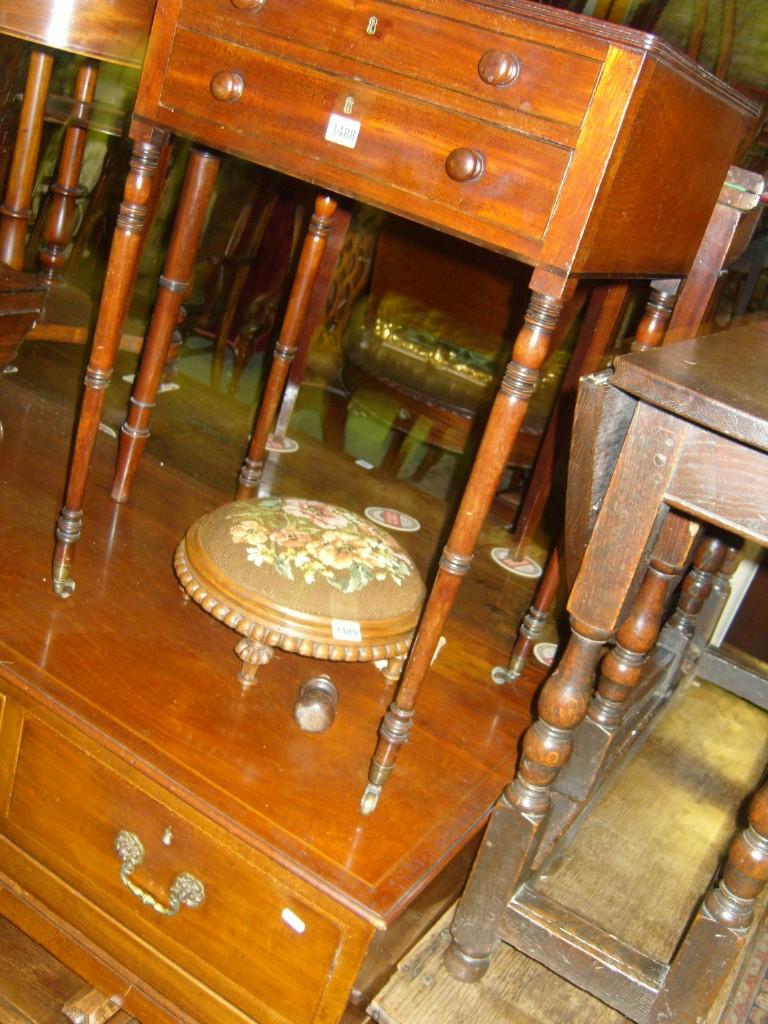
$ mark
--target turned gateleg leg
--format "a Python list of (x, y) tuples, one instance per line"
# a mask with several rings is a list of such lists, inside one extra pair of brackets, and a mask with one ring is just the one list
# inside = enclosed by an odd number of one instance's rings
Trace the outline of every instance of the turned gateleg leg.
[(768, 880), (768, 785), (763, 785), (754, 796), (749, 806), (747, 827), (736, 835), (730, 846), (722, 874), (706, 895), (675, 956), (664, 984), (647, 1017), (649, 1024), (693, 1024), (706, 1018), (724, 979), (747, 938), (753, 918), (755, 902)]
[(496, 939), (497, 924), (508, 900), (525, 876), (549, 817), (552, 787), (561, 767), (566, 764), (571, 753), (573, 732), (585, 716), (592, 688), (594, 671), (609, 634), (601, 634), (573, 619), (571, 637), (557, 668), (546, 682), (539, 699), (537, 720), (525, 733), (521, 760), (516, 777), (506, 789), (495, 807), (452, 926), (453, 941), (445, 956), (446, 967), (457, 980), (472, 982), (479, 980), (487, 971)]
[[(683, 582), (678, 599), (676, 608), (669, 620), (668, 627), (678, 630), (689, 641), (693, 638), (698, 618), (715, 585), (716, 577), (721, 571), (729, 550), (725, 542), (715, 536), (706, 536), (697, 547), (692, 565)], [(735, 557), (736, 549), (730, 549)]]
[[(572, 802), (568, 816), (572, 817), (589, 796), (597, 781), (614, 739), (624, 722), (626, 714), (637, 697), (646, 659), (657, 642), (670, 595), (686, 568), (699, 531), (691, 521), (673, 511), (666, 518), (655, 545), (647, 570), (628, 613), (616, 634), (615, 642), (602, 659), (596, 689), (589, 706), (587, 719), (580, 733), (577, 753), (559, 776), (557, 790)], [(708, 556), (709, 548), (699, 544), (693, 563)]]
[(587, 715), (595, 669), (606, 643), (626, 614), (668, 512), (663, 500), (683, 437), (674, 417), (646, 405), (638, 408), (627, 435), (570, 597), (571, 637), (560, 662), (540, 693), (536, 720), (524, 734), (522, 756), (516, 776), (495, 807), (452, 927), (453, 942), (446, 954), (446, 967), (459, 980), (476, 981), (486, 972), (496, 940), (497, 923), (514, 891), (527, 875), (549, 823), (558, 776), (570, 759), (575, 731)]
[(281, 398), (315, 283), (337, 205), (336, 200), (328, 196), (321, 196), (316, 199), (314, 212), (308, 228), (282, 327), (275, 349), (269, 375), (248, 451), (240, 472), (236, 494), (237, 499), (247, 498), (253, 495), (260, 479), (263, 467), (265, 447)]
[(159, 280), (159, 287), (126, 420), (121, 429), (116, 467), (112, 489), (112, 498), (119, 502), (127, 501), (137, 466), (149, 435), (149, 423), (174, 330), (178, 321), (184, 296), (188, 288), (195, 263), (199, 241), (220, 163), (220, 157), (216, 154), (196, 147), (191, 150), (163, 272)]
[(498, 393), (492, 407), (486, 428), (430, 594), (395, 699), (381, 723), (378, 741), (369, 770), (368, 783), (361, 799), (361, 813), (371, 813), (376, 807), (382, 786), (392, 771), (400, 748), (407, 739), (412, 723), (415, 703), (461, 581), (468, 570), (474, 547), (501, 477), (509, 453), (518, 433), (539, 376), (539, 369), (544, 359), (563, 304), (563, 299), (534, 292)]
[(635, 333), (635, 337), (631, 347), (633, 352), (642, 351), (660, 346), (663, 342), (676, 301), (680, 283), (678, 279), (652, 281), (650, 293), (642, 316)]
[(57, 522), (52, 574), (53, 589), (59, 596), (68, 597), (74, 590), (71, 568), (76, 544), (81, 534), (84, 495), (106, 389), (110, 381), (121, 331), (133, 285), (135, 265), (138, 259), (148, 204), (152, 194), (152, 182), (167, 134), (156, 129), (139, 128), (134, 143), (129, 172), (110, 252), (103, 294), (90, 356), (62, 509)]
[(44, 50), (33, 50), (30, 57), (14, 150), (6, 189), (5, 200), (0, 210), (0, 261), (19, 271), (23, 270), (26, 233), (31, 210), (31, 201), (38, 160), (45, 107), (53, 64), (53, 54)]
[[(520, 677), (529, 661), (534, 644), (543, 632), (558, 590), (561, 566), (560, 554), (557, 546), (552, 550), (532, 603), (521, 624), (506, 673), (499, 672), (497, 678), (500, 683), (512, 682)], [(595, 372), (599, 357), (605, 352), (610, 337), (614, 336), (626, 306), (627, 286), (613, 286), (606, 294), (598, 294), (593, 309), (591, 303), (584, 329), (587, 340), (586, 350), (580, 362), (579, 373), (585, 375)], [(632, 345), (633, 350), (643, 350), (661, 345), (675, 303), (679, 282), (675, 280), (660, 280), (652, 282), (650, 293)], [(532, 530), (528, 529), (521, 534), (517, 549), (519, 555)]]
[[(72, 238), (77, 198), (83, 194), (79, 183), (88, 128), (76, 120), (67, 126), (55, 181), (51, 188), (53, 196), (44, 229), (44, 247), (40, 253), (39, 259), (49, 283), (61, 275), (65, 264), (64, 252)], [(72, 112), (75, 117), (93, 101), (98, 73), (98, 62), (86, 59), (78, 69), (73, 97)]]

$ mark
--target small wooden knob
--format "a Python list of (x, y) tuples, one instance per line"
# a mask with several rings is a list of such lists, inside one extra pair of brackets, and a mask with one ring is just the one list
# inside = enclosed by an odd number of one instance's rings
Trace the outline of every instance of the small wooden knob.
[(452, 150), (446, 159), (445, 164), (446, 172), (451, 179), (458, 182), (465, 182), (475, 180), (481, 177), (484, 171), (485, 165), (484, 157), (479, 151), (463, 147)]
[(265, 7), (266, 0), (231, 0), (231, 2), (238, 10), (257, 11)]
[(210, 89), (211, 93), (215, 99), (224, 102), (232, 102), (239, 99), (243, 93), (244, 83), (242, 77), (235, 72), (229, 71), (218, 71), (212, 77), (210, 84)]
[(499, 88), (505, 87), (513, 83), (517, 78), (521, 67), (520, 62), (513, 54), (500, 50), (495, 49), (485, 52), (478, 62), (478, 73), (482, 81), (489, 85)]

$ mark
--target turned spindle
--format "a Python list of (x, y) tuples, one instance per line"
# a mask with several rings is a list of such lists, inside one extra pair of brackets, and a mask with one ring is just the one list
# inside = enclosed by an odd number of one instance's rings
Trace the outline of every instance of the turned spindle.
[(297, 345), (337, 205), (337, 201), (329, 196), (319, 196), (315, 202), (315, 209), (308, 228), (278, 341), (275, 348), (265, 390), (247, 454), (240, 472), (236, 494), (237, 499), (248, 498), (254, 494), (262, 473), (266, 445), (283, 392), (290, 367), (297, 350)]

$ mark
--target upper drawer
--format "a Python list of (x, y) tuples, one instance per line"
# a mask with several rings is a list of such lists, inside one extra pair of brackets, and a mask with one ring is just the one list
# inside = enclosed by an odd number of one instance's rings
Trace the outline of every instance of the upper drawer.
[[(8, 836), (89, 899), (213, 991), (259, 1022), (312, 1022), (322, 1004), (344, 941), (344, 929), (302, 896), (303, 883), (253, 850), (244, 851), (220, 829), (187, 811), (175, 800), (160, 802), (38, 720), (26, 716), (6, 820), (0, 826)], [(121, 862), (114, 844), (119, 833), (132, 833), (144, 846), (144, 859), (126, 879), (166, 907), (175, 877), (186, 872), (204, 884), (205, 900), (194, 908), (182, 905), (176, 916), (167, 916), (143, 903), (121, 879)], [(181, 1007), (197, 1019), (200, 1008), (189, 1005)]]
[[(581, 124), (601, 69), (600, 61), (509, 34), (497, 33), (451, 19), (378, 0), (268, 0), (237, 0), (237, 5), (250, 2), (256, 5), (243, 11), (230, 0), (183, 0), (178, 23), (203, 32), (269, 49), (269, 43), (258, 39), (255, 33), (266, 33), (309, 46), (323, 55), (312, 59), (319, 66), (328, 66), (328, 53), (449, 89), (459, 94), (449, 105), (461, 108), (461, 95), (475, 96), (503, 108), (495, 116), (503, 123), (505, 109), (576, 127)], [(371, 82), (371, 75), (362, 67), (355, 75)]]
[[(528, 239), (542, 239), (572, 152), (567, 148), (335, 76), (261, 52), (237, 46), (180, 29), (176, 33), (160, 96), (160, 120), (166, 108), (169, 124), (183, 126), (187, 114), (192, 134), (261, 163), (343, 192), (351, 174), (355, 194), (370, 201), (381, 200), (382, 192), (389, 193), (388, 202), (401, 212), (419, 217), (426, 209), (431, 220), (455, 228), (456, 216), (489, 223)], [(446, 159), (455, 149), (470, 150), (478, 156), (480, 175), (470, 180), (453, 180), (446, 169)], [(212, 93), (212, 81), (233, 82), (232, 100), (216, 100)], [(332, 115), (343, 120), (337, 133), (330, 132)], [(201, 121), (211, 127), (201, 131)]]

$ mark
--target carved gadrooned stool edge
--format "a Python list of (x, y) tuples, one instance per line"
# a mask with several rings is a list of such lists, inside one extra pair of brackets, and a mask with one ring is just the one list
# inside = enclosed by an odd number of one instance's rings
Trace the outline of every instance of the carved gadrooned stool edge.
[(272, 624), (260, 622), (227, 603), (211, 589), (207, 589), (189, 567), (186, 555), (186, 542), (184, 537), (177, 547), (174, 557), (174, 569), (181, 585), (187, 595), (205, 611), (249, 640), (265, 646), (322, 660), (360, 662), (387, 660), (403, 656), (408, 652), (413, 635), (413, 630), (399, 639), (379, 643), (341, 644), (304, 638), (288, 633)]

